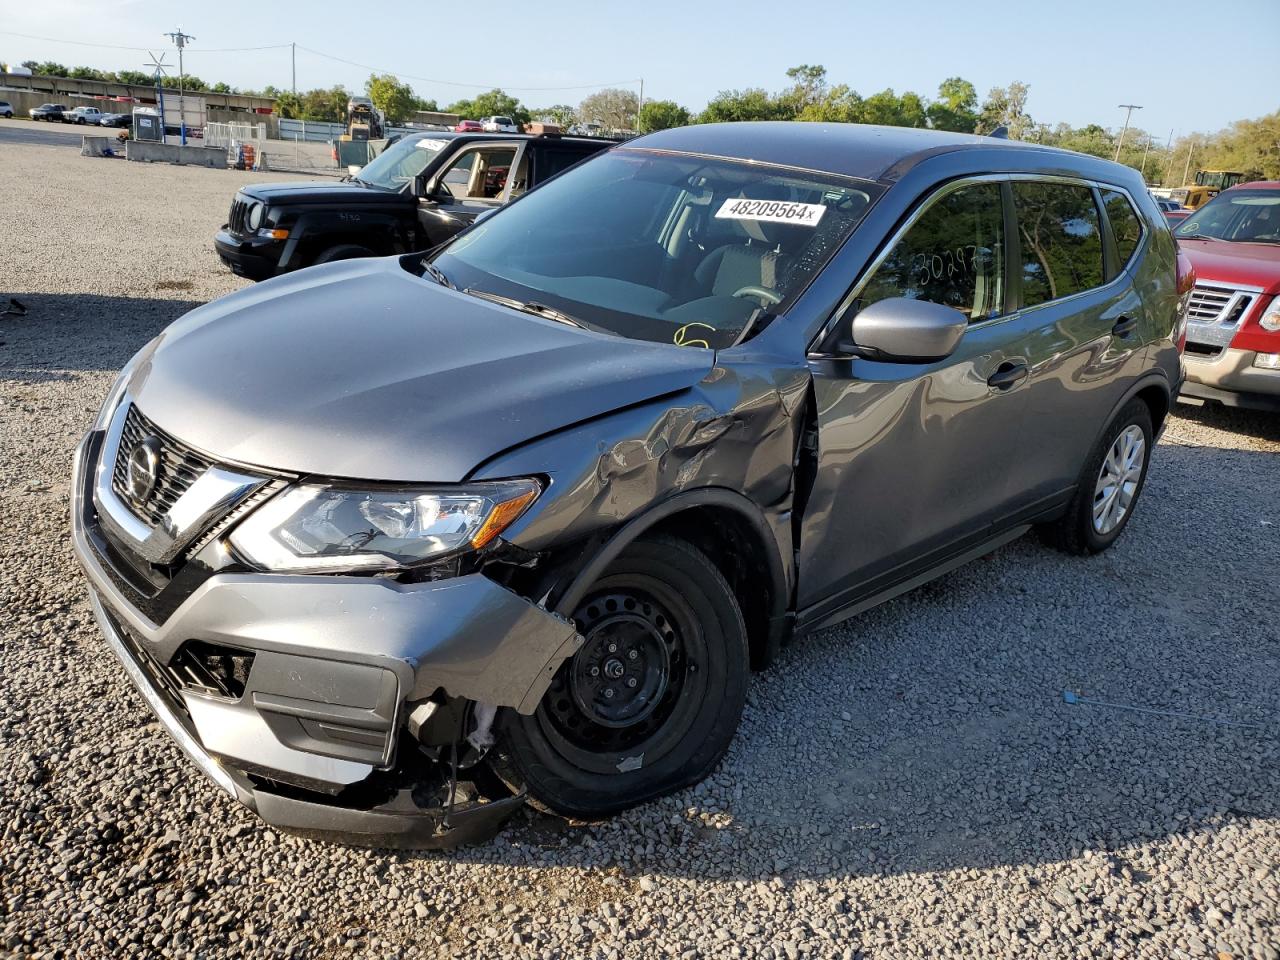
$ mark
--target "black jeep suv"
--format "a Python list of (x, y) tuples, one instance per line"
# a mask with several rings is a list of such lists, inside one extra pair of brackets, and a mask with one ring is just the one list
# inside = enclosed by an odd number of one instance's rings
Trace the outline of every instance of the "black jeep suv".
[(220, 258), (237, 274), (257, 281), (317, 263), (430, 249), (453, 236), (485, 212), (497, 208), (575, 163), (615, 143), (607, 139), (517, 134), (461, 134), (445, 132), (416, 134), (400, 139), (346, 182), (293, 182), (244, 186), (233, 199), (228, 221), (214, 238)]

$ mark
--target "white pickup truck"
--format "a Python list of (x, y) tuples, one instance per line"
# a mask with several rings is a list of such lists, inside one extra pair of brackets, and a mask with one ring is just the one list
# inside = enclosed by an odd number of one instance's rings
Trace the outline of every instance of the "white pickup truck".
[(97, 125), (102, 115), (101, 111), (95, 107), (81, 106), (63, 114), (63, 118), (64, 122), (79, 124), (90, 124)]

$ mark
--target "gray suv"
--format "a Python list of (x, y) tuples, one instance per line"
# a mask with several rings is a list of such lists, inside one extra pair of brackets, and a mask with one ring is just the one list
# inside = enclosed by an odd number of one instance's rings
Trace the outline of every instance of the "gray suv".
[(740, 720), (750, 674), (786, 643), (904, 592), (1037, 527), (1056, 546), (1083, 555), (1110, 547), (1134, 515), (1156, 437), (1179, 387), (1188, 283), (1164, 220), (1134, 170), (1094, 158), (1001, 140), (916, 130), (835, 125), (742, 123), (667, 130), (613, 148), (544, 184), (431, 253), (335, 263), (270, 280), (192, 311), (144, 347), (121, 374), (75, 460), (72, 533), (102, 631), (145, 699), (197, 767), (269, 823), (391, 845), (444, 846), (484, 837), (525, 800), (566, 817), (601, 817), (700, 780), (721, 760)]

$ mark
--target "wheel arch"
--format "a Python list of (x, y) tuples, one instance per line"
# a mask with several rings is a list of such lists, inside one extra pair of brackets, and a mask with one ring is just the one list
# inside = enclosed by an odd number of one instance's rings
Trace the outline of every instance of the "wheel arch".
[(762, 510), (744, 495), (725, 488), (706, 488), (675, 495), (622, 525), (583, 562), (562, 587), (553, 588), (547, 603), (558, 613), (568, 618), (609, 564), (631, 544), (647, 534), (661, 533), (688, 541), (708, 555), (734, 589), (747, 626), (752, 668), (765, 667), (776, 653), (789, 622), (790, 592), (778, 540)]
[(1162, 372), (1150, 371), (1133, 383), (1099, 425), (1089, 448), (1091, 450), (1125, 406), (1135, 399), (1140, 399), (1147, 405), (1152, 417), (1153, 435), (1158, 438), (1162, 426), (1172, 406), (1173, 392), (1168, 381)]

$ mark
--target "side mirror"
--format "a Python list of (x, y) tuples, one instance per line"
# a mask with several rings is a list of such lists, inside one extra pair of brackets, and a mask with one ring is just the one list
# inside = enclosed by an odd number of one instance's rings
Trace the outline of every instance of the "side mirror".
[(953, 308), (923, 300), (900, 298), (890, 298), (873, 303), (861, 310), (853, 319), (850, 331), (853, 342), (841, 342), (837, 348), (842, 352), (888, 362), (927, 363), (944, 359), (954, 351), (964, 334), (969, 322), (966, 316)]
[(420, 173), (414, 176), (412, 187), (414, 196), (418, 198), (426, 198), (427, 194), (426, 190), (427, 186), (428, 178), (425, 173)]

